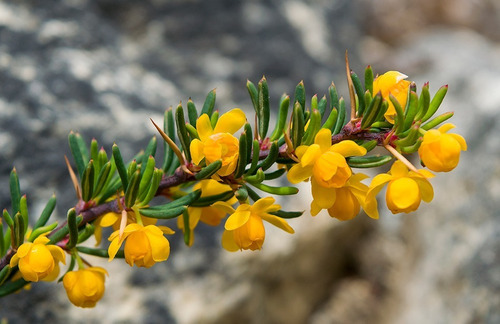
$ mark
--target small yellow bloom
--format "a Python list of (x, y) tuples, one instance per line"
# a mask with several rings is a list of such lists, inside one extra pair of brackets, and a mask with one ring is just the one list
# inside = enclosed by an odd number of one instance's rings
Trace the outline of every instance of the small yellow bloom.
[(380, 91), (383, 98), (388, 101), (389, 106), (384, 116), (390, 123), (394, 123), (394, 117), (396, 113), (394, 106), (390, 100), (388, 95), (392, 94), (397, 100), (403, 109), (405, 106), (407, 101), (408, 91), (410, 85), (410, 81), (405, 80), (407, 76), (397, 71), (389, 71), (384, 74), (376, 78), (373, 83), (373, 94), (375, 95)]
[(437, 172), (447, 172), (453, 170), (458, 164), (460, 157), (460, 153), (467, 150), (467, 145), (465, 139), (461, 136), (457, 134), (449, 134), (446, 132), (455, 127), (452, 123), (447, 123), (438, 128), (437, 130), (433, 129), (426, 132), (423, 138), (423, 141), (418, 151), (420, 158), (425, 166), (431, 170)]
[[(191, 231), (189, 246), (193, 245), (194, 239), (194, 235), (193, 231), (199, 221), (211, 226), (217, 226), (226, 215), (226, 213), (220, 209), (212, 206), (208, 206), (206, 207), (188, 207), (189, 221), (189, 227)], [(212, 179), (207, 179), (199, 182), (193, 186), (193, 190), (201, 189), (201, 197), (206, 197), (221, 194), (232, 189), (229, 186), (218, 182)], [(184, 222), (183, 217), (177, 217), (177, 226), (184, 231)], [(233, 197), (226, 202), (232, 205), (237, 202), (237, 198)]]
[(63, 284), (69, 299), (75, 306), (86, 308), (95, 307), (96, 303), (102, 298), (105, 290), (105, 275), (108, 275), (107, 271), (100, 267), (91, 267), (66, 273), (63, 279)]
[(21, 245), (10, 261), (10, 267), (18, 266), (23, 278), (27, 281), (38, 282), (39, 280), (50, 281), (55, 280), (59, 273), (59, 269), (58, 262), (65, 264), (65, 253), (59, 246), (46, 244), (50, 241), (44, 234), (35, 239), (33, 243), (29, 242)]
[(196, 127), (200, 139), (194, 139), (190, 145), (190, 150), (193, 162), (198, 165), (204, 157), (207, 165), (218, 160), (222, 160), (222, 166), (217, 173), (220, 176), (226, 176), (232, 173), (236, 169), (239, 153), (239, 140), (233, 134), (241, 128), (246, 123), (246, 117), (241, 109), (236, 108), (222, 115), (213, 129), (209, 117), (206, 113), (199, 117), (196, 123)]
[[(342, 221), (353, 219), (357, 215), (358, 215), (362, 206), (365, 207), (366, 195), (369, 187), (360, 182), (369, 176), (359, 173), (351, 176), (351, 177), (343, 187), (336, 189), (336, 198), (334, 203), (328, 210), (329, 215)], [(313, 216), (317, 214), (315, 206), (311, 206), (311, 213)]]
[(253, 205), (247, 204), (242, 204), (235, 210), (226, 202), (218, 202), (213, 205), (220, 208), (230, 215), (226, 221), (225, 226), (225, 230), (222, 237), (222, 246), (227, 250), (233, 252), (239, 250), (254, 250), (261, 249), (265, 238), (265, 229), (263, 223), (264, 220), (280, 228), (289, 233), (294, 233), (294, 231), (285, 220), (269, 213), (281, 209), (280, 205), (274, 204), (275, 199), (271, 197), (267, 197), (257, 200)]
[(343, 187), (352, 175), (352, 171), (347, 163), (345, 158), (351, 156), (361, 156), (366, 154), (366, 149), (358, 145), (354, 142), (350, 140), (346, 140), (331, 146), (331, 131), (328, 129), (322, 129), (317, 134), (313, 145), (307, 146), (299, 146), (295, 152), (300, 162), (294, 165), (288, 172), (287, 177), (290, 182), (295, 184), (311, 178), (312, 194), (314, 199), (312, 205), (313, 211), (324, 209), (328, 209), (334, 205), (337, 189)]
[(365, 210), (368, 215), (375, 219), (379, 217), (377, 206), (376, 196), (387, 182), (388, 184), (386, 195), (386, 199), (387, 205), (393, 214), (404, 212), (409, 213), (416, 210), (419, 206), (421, 201), (428, 202), (432, 201), (434, 195), (432, 186), (427, 179), (433, 177), (432, 173), (426, 170), (417, 170), (419, 172), (409, 171), (406, 165), (400, 161), (396, 161), (392, 166), (388, 174), (380, 174), (374, 177), (370, 185), (366, 198), (366, 205)]
[(113, 232), (108, 239), (111, 243), (108, 249), (109, 261), (113, 260), (121, 245), (126, 240), (124, 250), (126, 262), (131, 266), (135, 265), (148, 268), (152, 266), (157, 262), (164, 261), (168, 259), (170, 252), (170, 245), (168, 241), (163, 235), (175, 233), (171, 229), (165, 226), (158, 226), (152, 225), (144, 226), (135, 223), (127, 225), (120, 239), (118, 231)]
[[(109, 212), (97, 218), (94, 222), (94, 234), (96, 241), (95, 247), (96, 246), (100, 245), (102, 238), (102, 228), (107, 227), (112, 227), (115, 231), (119, 229), (121, 221), (121, 217), (122, 217), (121, 213)], [(141, 216), (141, 220), (144, 225), (153, 225), (157, 223), (157, 219)], [(127, 224), (135, 223), (137, 221), (135, 213), (132, 211), (127, 211)]]

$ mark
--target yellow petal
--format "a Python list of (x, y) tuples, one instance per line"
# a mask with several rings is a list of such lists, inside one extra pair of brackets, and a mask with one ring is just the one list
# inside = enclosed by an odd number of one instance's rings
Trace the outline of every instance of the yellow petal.
[(196, 124), (196, 128), (199, 136), (202, 142), (206, 141), (210, 135), (214, 134), (211, 124), (209, 116), (207, 114), (203, 114), (197, 119)]
[(304, 155), (307, 150), (309, 146), (301, 145), (295, 149), (295, 154), (299, 160), (301, 160), (303, 155)]
[(235, 210), (229, 203), (222, 201), (218, 201), (211, 205), (214, 207), (218, 209), (223, 211), (228, 214), (232, 214), (236, 211)]
[(433, 188), (430, 182), (426, 179), (415, 177), (411, 178), (416, 181), (418, 185), (420, 192), (421, 197), (424, 202), (431, 202), (433, 198), (434, 194)]
[(294, 232), (293, 228), (283, 219), (274, 215), (268, 214), (266, 213), (261, 215), (261, 218), (266, 221), (279, 228), (289, 233), (293, 234)]
[(66, 264), (66, 256), (63, 250), (59, 246), (53, 245), (47, 245), (47, 247), (49, 250), (54, 259), (55, 259), (58, 261), (64, 263), (62, 264)]
[(314, 199), (311, 203), (310, 208), (311, 209), (310, 212), (312, 216), (316, 216), (320, 211), (321, 213), (322, 208), (318, 206)]
[(225, 229), (228, 230), (234, 230), (241, 227), (242, 226), (249, 220), (251, 213), (250, 211), (240, 211), (236, 210), (226, 221), (225, 225)]
[(327, 209), (331, 207), (335, 202), (336, 196), (336, 192), (335, 188), (327, 188), (320, 185), (313, 177), (311, 182), (312, 190), (312, 194), (315, 202), (319, 207), (323, 209)]
[[(109, 262), (114, 259), (123, 241), (119, 240), (118, 237), (115, 237), (111, 242), (108, 248), (109, 260), (108, 260)], [(117, 233), (118, 235), (118, 231), (114, 233)]]
[(197, 139), (193, 139), (190, 144), (190, 147), (191, 157), (194, 164), (199, 164), (204, 157), (205, 157), (203, 152), (204, 148), (204, 144), (199, 140)]
[(9, 265), (11, 269), (12, 268), (18, 264), (20, 259), (17, 253), (11, 258)]
[(118, 220), (120, 216), (121, 215), (113, 212), (109, 212), (109, 213), (104, 214), (100, 220), (100, 225), (103, 227), (108, 227), (114, 225)]
[[(191, 230), (195, 228), (199, 221), (201, 216), (202, 210), (202, 208), (196, 207), (188, 207), (189, 222), (189, 226)], [(181, 217), (178, 218), (181, 219)]]
[(460, 144), (461, 150), (466, 151), (467, 151), (467, 145), (465, 139), (461, 135), (455, 134), (448, 134), (451, 136)]
[(316, 144), (320, 146), (321, 152), (324, 152), (328, 150), (332, 145), (331, 143), (332, 139), (331, 140), (332, 135), (330, 130), (328, 129), (323, 128), (316, 134), (314, 142)]
[(159, 262), (167, 260), (169, 256), (170, 252), (170, 245), (167, 239), (162, 235), (155, 235), (147, 234), (151, 246), (152, 252), (152, 258), (155, 262)]
[(238, 251), (240, 249), (236, 243), (234, 239), (234, 235), (233, 231), (229, 231), (225, 230), (222, 235), (222, 244), (223, 248), (227, 250), (227, 251), (234, 252)]
[(267, 197), (257, 200), (251, 207), (251, 211), (256, 213), (263, 212), (264, 212), (270, 207), (274, 204), (275, 200), (273, 197)]
[(47, 244), (50, 240), (45, 236), (47, 235), (41, 235), (39, 236), (34, 240), (33, 244)]
[(402, 162), (398, 160), (396, 160), (391, 167), (390, 172), (391, 175), (395, 178), (404, 177), (408, 175), (408, 167)]
[(312, 176), (313, 170), (313, 166), (310, 166), (304, 167), (299, 164), (296, 164), (289, 170), (287, 174), (287, 178), (292, 184), (296, 184), (301, 182), (307, 179)]
[(228, 133), (233, 134), (237, 131), (244, 125), (246, 121), (246, 117), (243, 111), (239, 108), (235, 108), (222, 115), (217, 122), (213, 133)]
[(17, 253), (16, 253), (19, 258), (23, 258), (24, 257), (30, 252), (32, 247), (35, 244), (33, 243), (24, 243), (18, 248)]
[(438, 131), (442, 133), (446, 133), (450, 130), (456, 127), (454, 124), (450, 123), (447, 123), (443, 125), (438, 128)]
[(345, 140), (341, 142), (331, 146), (330, 151), (339, 153), (340, 154), (345, 157), (354, 156), (361, 156), (365, 155), (367, 151), (364, 147), (360, 146), (353, 141), (349, 140)]
[(314, 144), (308, 147), (308, 148), (302, 157), (300, 161), (302, 161), (300, 163), (302, 167), (312, 166), (317, 159), (321, 156), (321, 149), (319, 145), (318, 144)]

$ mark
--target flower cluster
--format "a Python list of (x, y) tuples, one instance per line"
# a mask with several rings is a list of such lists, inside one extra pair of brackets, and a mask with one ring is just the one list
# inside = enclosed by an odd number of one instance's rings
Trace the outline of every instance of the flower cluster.
[[(30, 282), (53, 281), (60, 275), (59, 263), (66, 264), (67, 254), (71, 260), (60, 280), (71, 303), (79, 307), (94, 307), (104, 294), (107, 270), (92, 265), (82, 257), (85, 253), (110, 260), (123, 259), (130, 266), (149, 268), (170, 257), (170, 243), (166, 235), (173, 235), (174, 231), (165, 225), (171, 222), (178, 227), (186, 245), (196, 245), (195, 234), (199, 226), (223, 226), (220, 243), (226, 251), (261, 250), (266, 238), (265, 222), (292, 234), (291, 219), (301, 216), (304, 212), (284, 211), (273, 196), (298, 194), (295, 184), (309, 181), (313, 199), (308, 214), (315, 216), (324, 210), (333, 218), (343, 221), (351, 220), (362, 212), (374, 219), (380, 218), (377, 198), (384, 188), (386, 208), (394, 214), (415, 212), (422, 202), (431, 203), (434, 193), (430, 180), (438, 172), (448, 172), (454, 169), (467, 145), (464, 137), (449, 132), (455, 125), (446, 122), (454, 113), (434, 116), (447, 91), (447, 86), (441, 87), (431, 100), (428, 83), (424, 84), (419, 95), (415, 84), (400, 72), (390, 71), (376, 78), (369, 66), (365, 71), (364, 88), (358, 76), (347, 68), (350, 94), (350, 118), (344, 101), (333, 84), (321, 100), (315, 95), (307, 105), (303, 82), (296, 87), (293, 101), (287, 94), (280, 99), (274, 131), (268, 136), (271, 111), (267, 81), (264, 77), (257, 86), (248, 80), (247, 88), (257, 116), (249, 119), (241, 109), (235, 108), (221, 115), (215, 108), (215, 89), (208, 94), (200, 112), (190, 99), (187, 105), (188, 121), (181, 106), (165, 111), (164, 128), (154, 124), (165, 143), (163, 156), (156, 155), (157, 141), (154, 136), (144, 150), (126, 164), (117, 145), (113, 145), (110, 158), (94, 139), (89, 148), (78, 134), (70, 133), (69, 142), (76, 169), (66, 160), (78, 200), (68, 212), (67, 219), (63, 224), (47, 224), (55, 205), (55, 197), (51, 198), (36, 222), (29, 222), (26, 197), (21, 195), (16, 170), (12, 171), (10, 181), (12, 207), (10, 212), (5, 209), (0, 224), (0, 297), (15, 292)], [(372, 179), (357, 169), (376, 168), (391, 162), (389, 172), (376, 174)], [(418, 169), (405, 157), (418, 152), (422, 168)], [(272, 185), (272, 180), (278, 181), (286, 174), (289, 184)], [(92, 235), (96, 241), (94, 248), (83, 245)], [(380, 147), (385, 154), (372, 154), (374, 147)], [(3, 219), (8, 226), (4, 232)]]

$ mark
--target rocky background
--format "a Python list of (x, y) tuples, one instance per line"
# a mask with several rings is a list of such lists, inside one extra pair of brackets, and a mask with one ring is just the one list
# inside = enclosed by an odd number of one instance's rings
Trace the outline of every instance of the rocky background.
[[(0, 318), (13, 323), (35, 322), (114, 323), (500, 323), (500, 108), (500, 3), (496, 0), (421, 0), (366, 0), (240, 1), (162, 0), (136, 1), (125, 0), (3, 1), (0, 7), (0, 208), (9, 207), (8, 175), (14, 165), (20, 174), (22, 190), (28, 194), (30, 212), (38, 214), (54, 191), (58, 198), (57, 216), (62, 218), (75, 199), (62, 157), (69, 154), (66, 137), (70, 130), (81, 132), (89, 141), (93, 136), (108, 150), (115, 140), (126, 157), (132, 157), (155, 133), (148, 119), (161, 120), (164, 109), (190, 97), (200, 106), (207, 92), (217, 87), (217, 107), (223, 111), (236, 106), (251, 110), (245, 87), (246, 78), (256, 82), (265, 74), (271, 87), (271, 102), (276, 104), (282, 92), (292, 93), (298, 81), (304, 80), (308, 94), (323, 94), (333, 79), (345, 96), (343, 52), (349, 50), (352, 69), (361, 72), (368, 63), (380, 74), (389, 69), (401, 70), (420, 86), (430, 80), (432, 93), (445, 83), (451, 88), (441, 109), (455, 111), (456, 130), (467, 139), (469, 147), (455, 172), (439, 175), (432, 181), (436, 192), (435, 200), (411, 215), (394, 215), (383, 211), (378, 222), (361, 215), (349, 223), (340, 223), (324, 214), (292, 221), (294, 236), (269, 228), (264, 249), (257, 253), (227, 253), (220, 247), (218, 230), (200, 226), (193, 249), (184, 247), (178, 234), (171, 239), (173, 253), (168, 261), (148, 270), (132, 268), (121, 262), (91, 259), (110, 271), (106, 295), (94, 310), (77, 309), (68, 302), (61, 284), (35, 284), (30, 290), (0, 299)], [(304, 185), (301, 198), (280, 202), (290, 209), (307, 209), (308, 187)]]

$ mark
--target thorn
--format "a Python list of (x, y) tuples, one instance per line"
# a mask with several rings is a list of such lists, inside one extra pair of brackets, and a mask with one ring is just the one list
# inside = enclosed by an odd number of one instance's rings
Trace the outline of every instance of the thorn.
[(81, 200), (82, 198), (80, 186), (77, 178), (74, 172), (66, 155), (65, 154), (64, 158), (72, 181), (76, 194), (78, 200)]

